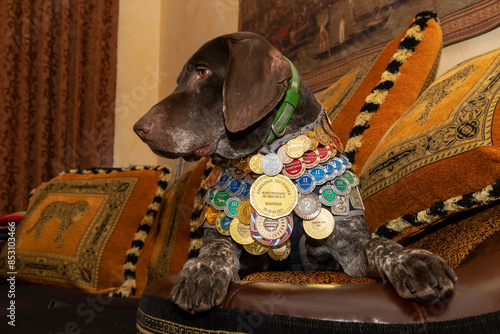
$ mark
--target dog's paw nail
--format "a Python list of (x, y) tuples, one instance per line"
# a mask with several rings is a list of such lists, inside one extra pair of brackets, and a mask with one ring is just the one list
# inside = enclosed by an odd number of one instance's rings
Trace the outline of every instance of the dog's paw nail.
[(415, 293), (417, 290), (416, 284), (412, 279), (408, 279), (406, 282), (406, 286), (411, 293), (411, 294), (415, 294)]
[(212, 294), (211, 301), (211, 306), (214, 307), (216, 306), (217, 300), (218, 295), (216, 291), (215, 290)]
[(171, 299), (174, 304), (177, 301), (179, 294), (180, 289), (176, 288), (177, 289), (174, 289)]
[(442, 277), (439, 276), (437, 279), (437, 283), (436, 287), (440, 290), (442, 290), (444, 285)]
[(458, 277), (452, 269), (447, 266), (445, 268), (446, 274), (455, 284), (458, 279)]
[(202, 300), (201, 296), (198, 296), (194, 304), (194, 307), (199, 308), (201, 303), (201, 298)]
[(193, 302), (192, 298), (189, 298), (188, 301), (188, 310), (191, 311), (193, 310), (194, 306), (193, 307)]

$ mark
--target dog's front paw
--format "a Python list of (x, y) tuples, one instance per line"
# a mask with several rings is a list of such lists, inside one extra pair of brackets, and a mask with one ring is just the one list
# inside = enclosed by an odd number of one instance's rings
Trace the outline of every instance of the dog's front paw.
[(222, 303), (226, 295), (229, 284), (233, 276), (233, 271), (230, 267), (221, 265), (219, 262), (209, 258), (196, 258), (188, 261), (179, 274), (178, 279), (172, 290), (172, 301), (178, 305), (182, 309), (193, 314), (206, 311)]
[(428, 304), (432, 304), (448, 296), (453, 290), (457, 277), (451, 268), (439, 257), (425, 250), (413, 249), (405, 249), (400, 254), (386, 262), (383, 267), (384, 274), (394, 286), (401, 297), (407, 299), (415, 300), (422, 303)]

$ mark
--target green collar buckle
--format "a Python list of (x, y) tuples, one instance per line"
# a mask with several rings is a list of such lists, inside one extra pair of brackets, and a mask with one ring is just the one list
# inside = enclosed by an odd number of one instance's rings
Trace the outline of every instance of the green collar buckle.
[(299, 96), (298, 91), (299, 91), (300, 79), (297, 70), (291, 61), (284, 56), (282, 57), (289, 62), (291, 69), (292, 73), (292, 77), (289, 82), (287, 90), (282, 100), (283, 101), (279, 108), (276, 116), (271, 127), (271, 130), (265, 143), (268, 144), (277, 138), (281, 137), (285, 134), (286, 130), (286, 126), (292, 115), (294, 111), (297, 106), (299, 100)]

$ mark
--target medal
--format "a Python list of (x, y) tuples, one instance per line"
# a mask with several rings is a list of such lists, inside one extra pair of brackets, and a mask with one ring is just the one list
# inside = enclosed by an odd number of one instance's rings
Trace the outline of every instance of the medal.
[(338, 200), (338, 196), (335, 192), (332, 187), (327, 185), (321, 188), (319, 198), (321, 203), (327, 206), (331, 206), (337, 202)]
[(321, 185), (325, 183), (326, 181), (326, 172), (323, 168), (322, 166), (320, 166), (313, 168), (310, 172), (310, 173), (313, 177), (316, 184), (317, 185)]
[(338, 136), (335, 134), (331, 137), (331, 141), (333, 145), (339, 153), (343, 153), (344, 149), (344, 147)]
[(220, 213), (220, 211), (210, 206), (208, 206), (208, 208), (205, 220), (211, 225), (214, 225), (218, 216)]
[(320, 163), (323, 163), (329, 160), (332, 156), (331, 153), (332, 153), (331, 149), (330, 151), (327, 146), (319, 145), (318, 145), (317, 149)]
[(243, 246), (245, 250), (249, 253), (253, 255), (261, 255), (267, 252), (269, 248), (269, 246), (266, 246), (256, 241), (254, 241), (254, 242), (248, 245), (245, 245)]
[(230, 234), (234, 241), (242, 245), (247, 245), (253, 243), (254, 241), (250, 233), (250, 227), (239, 222), (240, 221), (236, 218), (235, 218), (231, 221), (230, 226)]
[(350, 188), (347, 180), (342, 177), (336, 177), (331, 183), (333, 190), (339, 195), (348, 195), (350, 192)]
[(292, 181), (283, 175), (277, 175), (272, 177), (264, 175), (259, 177), (252, 186), (250, 192), (250, 200), (251, 204), (260, 215), (270, 218), (278, 218), (286, 216), (292, 211), (296, 204), (298, 195), (297, 190)]
[(337, 201), (331, 208), (331, 210), (334, 215), (339, 215), (346, 216), (350, 213), (347, 197), (343, 196), (339, 196)]
[(198, 223), (198, 227), (202, 226), (204, 223), (205, 222), (208, 210), (211, 207), (207, 205), (206, 205), (202, 211), (200, 215)]
[(255, 221), (256, 230), (262, 238), (270, 240), (276, 240), (280, 238), (285, 232), (287, 228), (288, 224), (286, 217), (282, 217), (277, 219), (273, 219), (264, 217), (257, 215)]
[(301, 157), (308, 147), (306, 149), (304, 146), (304, 142), (296, 138), (289, 141), (286, 145), (286, 153), (287, 153), (289, 157), (296, 159)]
[(250, 223), (250, 219), (251, 215), (254, 210), (250, 203), (250, 200), (245, 200), (240, 202), (236, 212), (236, 216), (242, 224), (249, 225)]
[(296, 179), (304, 175), (306, 169), (304, 164), (298, 159), (294, 159), (293, 161), (285, 165), (283, 170), (283, 174), (291, 179)]
[(214, 197), (217, 190), (216, 188), (210, 188), (212, 189), (208, 190), (205, 196), (205, 203), (211, 205)]
[(246, 198), (249, 196), (250, 190), (252, 183), (248, 182), (244, 182), (242, 186), (242, 189), (240, 195), (241, 197)]
[(341, 159), (337, 157), (335, 157), (332, 161), (328, 162), (334, 167), (334, 171), (335, 177), (338, 176), (342, 175), (345, 172), (346, 168)]
[(333, 165), (330, 163), (325, 163), (325, 164), (321, 166), (323, 167), (326, 173), (326, 180), (329, 181), (335, 178), (338, 175), (335, 175), (335, 171)]
[(273, 260), (277, 261), (281, 261), (287, 258), (289, 255), (291, 251), (291, 244), (290, 240), (288, 240), (282, 245), (273, 247), (269, 247), (268, 254)]
[(259, 174), (263, 174), (263, 172), (261, 168), (261, 162), (264, 157), (265, 156), (261, 154), (257, 154), (253, 156), (252, 156), (249, 162), (249, 166), (253, 173)]
[(311, 131), (307, 131), (304, 135), (308, 137), (311, 143), (308, 149), (308, 151), (309, 151), (315, 150), (319, 143), (314, 134), (315, 133)]
[(356, 187), (352, 189), (350, 195), (350, 200), (353, 207), (353, 208), (363, 210), (365, 210), (361, 196), (357, 187)]
[(314, 133), (318, 141), (323, 145), (328, 145), (330, 141), (330, 136), (329, 136), (321, 125), (316, 125), (314, 128)]
[(335, 222), (334, 223), (334, 218), (330, 212), (325, 209), (321, 209), (320, 214), (315, 218), (311, 220), (303, 220), (303, 227), (306, 234), (312, 238), (321, 240), (326, 238), (331, 235), (333, 231)]
[(283, 163), (279, 156), (275, 153), (271, 153), (266, 155), (261, 159), (261, 169), (265, 174), (269, 176), (273, 176), (281, 172), (281, 171), (283, 167)]
[(252, 183), (260, 177), (262, 175), (253, 172), (246, 174), (246, 179), (251, 183)]
[(320, 159), (316, 150), (312, 151), (306, 151), (302, 157), (303, 162), (306, 168), (313, 168), (317, 166), (320, 162)]
[[(293, 228), (293, 216), (289, 215), (285, 217), (279, 218), (278, 220), (267, 218), (260, 216), (254, 211), (252, 214), (250, 222), (250, 229), (252, 237), (258, 242), (264, 245), (269, 246), (277, 246), (284, 243), (290, 236), (292, 232)], [(270, 236), (269, 233), (277, 235), (278, 233), (275, 229), (273, 233), (268, 231), (271, 230), (275, 227), (276, 224), (281, 224), (286, 225), (285, 232), (275, 239), (267, 238), (260, 234), (257, 228), (257, 224), (262, 232), (263, 227), (267, 232), (265, 230), (264, 235)]]
[(232, 197), (228, 199), (225, 204), (224, 211), (227, 216), (231, 218), (236, 218), (237, 209), (240, 203), (240, 199), (237, 197)]
[(226, 168), (230, 165), (230, 161), (225, 159), (221, 160), (219, 163), (220, 167), (225, 168)]
[(302, 142), (303, 152), (307, 151), (311, 145), (311, 141), (308, 136), (302, 135), (300, 135), (295, 139)]
[(353, 172), (352, 172), (348, 170), (342, 174), (342, 177), (348, 181), (350, 187), (355, 187), (357, 186), (359, 182), (358, 179)]
[(328, 118), (323, 118), (322, 121), (323, 128), (324, 128), (327, 134), (331, 137), (333, 137), (335, 134), (334, 130)]
[(224, 210), (225, 204), (229, 196), (226, 190), (222, 191), (218, 191), (216, 192), (212, 202), (212, 205), (215, 209), (220, 210)]
[(227, 190), (227, 193), (231, 196), (238, 196), (241, 192), (243, 188), (243, 181), (242, 181), (238, 179), (233, 179), (229, 184), (226, 190)]
[(220, 213), (217, 218), (215, 224), (217, 231), (221, 234), (225, 236), (230, 236), (230, 230), (231, 218), (227, 217), (224, 213)]
[(219, 180), (216, 187), (219, 191), (224, 190), (228, 187), (230, 180), (231, 182), (231, 177), (229, 172), (227, 171), (223, 171), (222, 175)]
[(249, 161), (249, 157), (248, 156), (244, 158), (241, 158), (239, 162), (236, 167), (236, 168), (240, 170), (244, 170), (248, 165)]
[(238, 168), (236, 168), (231, 171), (231, 173), (232, 177), (239, 180), (245, 177), (247, 173), (243, 170)]
[(299, 193), (303, 194), (307, 194), (311, 192), (315, 189), (316, 185), (314, 178), (308, 173), (306, 173), (298, 179), (297, 180), (296, 186)]
[(277, 153), (277, 154), (281, 159), (284, 164), (290, 163), (293, 159), (289, 156), (288, 155), (286, 151), (286, 146), (281, 146)]
[(339, 158), (342, 162), (346, 168), (347, 169), (351, 168), (352, 166), (351, 162), (348, 160), (346, 156), (342, 155), (340, 155)]
[(309, 220), (315, 218), (319, 215), (321, 208), (321, 204), (317, 195), (313, 193), (308, 194), (300, 196), (297, 205), (294, 209), (295, 212), (300, 218)]
[(220, 166), (215, 166), (217, 167), (214, 167), (208, 176), (205, 184), (207, 188), (213, 188), (218, 182), (222, 175), (223, 170), (222, 169)]

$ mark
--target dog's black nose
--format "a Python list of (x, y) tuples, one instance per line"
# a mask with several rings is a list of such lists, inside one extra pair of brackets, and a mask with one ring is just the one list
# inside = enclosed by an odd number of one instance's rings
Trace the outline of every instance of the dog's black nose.
[(148, 135), (147, 134), (151, 133), (154, 126), (153, 122), (147, 118), (143, 117), (137, 122), (135, 124), (133, 128), (135, 133), (141, 138), (144, 139), (144, 137)]

